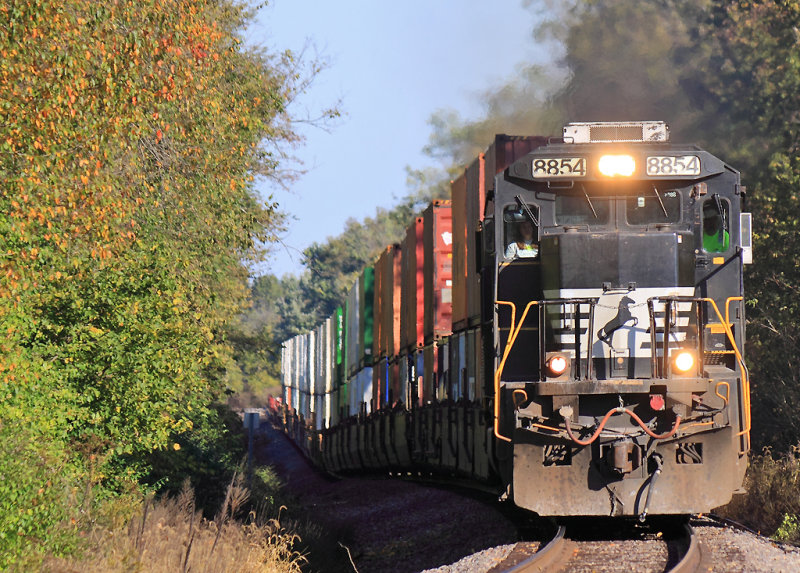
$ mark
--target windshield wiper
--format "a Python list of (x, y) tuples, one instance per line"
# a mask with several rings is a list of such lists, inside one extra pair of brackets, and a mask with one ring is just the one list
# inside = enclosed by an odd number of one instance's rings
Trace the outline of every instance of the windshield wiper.
[(669, 218), (667, 211), (663, 202), (655, 185), (653, 185), (653, 187), (655, 194), (658, 199), (660, 205), (665, 217), (665, 220)]
[(523, 202), (520, 195), (516, 195), (515, 198), (519, 205), (524, 211), (531, 220), (535, 227), (539, 227), (539, 223), (537, 219), (526, 203)]
[(598, 216), (589, 196), (585, 189), (585, 187), (582, 183), (581, 186), (584, 195), (594, 215), (595, 219), (598, 219)]
[(727, 229), (726, 213), (723, 207), (719, 194), (714, 193), (712, 196), (715, 202), (717, 210), (720, 215), (722, 221), (722, 225), (723, 229)]

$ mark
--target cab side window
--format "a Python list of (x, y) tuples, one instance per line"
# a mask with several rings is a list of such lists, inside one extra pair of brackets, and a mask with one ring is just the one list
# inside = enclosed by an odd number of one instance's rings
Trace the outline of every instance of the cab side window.
[(729, 212), (728, 203), (716, 197), (712, 197), (703, 202), (702, 240), (703, 246), (703, 250), (710, 253), (719, 253), (727, 251), (730, 245), (729, 223), (730, 219)]
[[(527, 212), (518, 205), (506, 207), (503, 214), (504, 228), (504, 240), (505, 250), (504, 255), (506, 259), (529, 258), (537, 258), (539, 254), (539, 248), (538, 229)], [(538, 207), (534, 205), (527, 205), (533, 215), (538, 221)]]

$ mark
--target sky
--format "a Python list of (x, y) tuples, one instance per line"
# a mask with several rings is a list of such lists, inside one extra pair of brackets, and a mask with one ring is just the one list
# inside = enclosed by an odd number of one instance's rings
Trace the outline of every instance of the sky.
[(262, 186), (263, 194), (273, 193), (282, 210), (290, 214), (289, 229), (268, 263), (256, 270), (256, 274), (301, 274), (302, 249), (342, 232), (348, 218), (363, 219), (374, 214), (377, 207), (391, 208), (406, 192), (406, 167), (419, 168), (436, 164), (422, 152), (431, 132), (427, 122), (436, 110), (452, 108), (468, 119), (481, 117), (479, 94), (510, 79), (520, 64), (542, 58), (532, 39), (534, 16), (519, 0), (407, 0), (398, 2), (383, 0), (273, 0), (260, 10), (246, 41), (273, 49), (318, 52), (329, 62), (301, 103), (304, 108), (321, 110), (341, 99), (344, 116), (328, 131), (313, 127), (301, 129), (307, 140), (296, 152), (307, 172), (286, 191)]

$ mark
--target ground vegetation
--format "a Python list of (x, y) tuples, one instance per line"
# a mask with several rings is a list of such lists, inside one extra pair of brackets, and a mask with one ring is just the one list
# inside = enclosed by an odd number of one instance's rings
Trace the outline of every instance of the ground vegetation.
[(0, 320), (0, 442), (0, 569), (25, 568), (45, 554), (56, 559), (82, 551), (91, 509), (111, 503), (124, 507), (144, 490), (177, 490), (186, 475), (217, 495), (202, 495), (202, 501), (224, 499), (224, 479), (239, 462), (242, 449), (235, 434), (242, 424), (222, 405), (229, 363), (233, 363), (232, 322), (248, 304), (248, 263), (259, 260), (284, 221), (275, 201), (256, 192), (258, 182), (288, 179), (293, 147), (300, 143), (291, 106), (320, 68), (316, 63), (293, 54), (246, 46), (241, 39), (254, 12), (239, 0), (161, 0), (93, 2), (74, 0), (9, 0), (0, 6)]

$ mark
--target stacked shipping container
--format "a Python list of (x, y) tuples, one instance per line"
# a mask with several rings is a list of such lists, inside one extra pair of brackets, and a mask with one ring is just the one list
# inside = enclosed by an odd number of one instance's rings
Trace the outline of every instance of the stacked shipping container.
[(480, 400), (482, 396), (483, 351), (481, 327), (480, 230), (487, 199), (494, 187), (494, 175), (531, 150), (547, 142), (542, 138), (496, 136), (494, 143), (452, 183), (452, 201), (436, 200), (408, 227), (401, 245), (387, 246), (374, 265), (365, 267), (348, 293), (346, 304), (313, 331), (285, 341), (281, 353), (283, 366), (281, 378), (285, 404), (317, 431), (336, 425), (343, 417), (360, 416), (400, 403), (418, 406), (442, 400)]
[(483, 369), (482, 334), (480, 322), (482, 316), (480, 253), (481, 247), (480, 234), (488, 197), (492, 196), (495, 176), (512, 163), (534, 149), (547, 143), (546, 138), (498, 135), (485, 153), (479, 155), (456, 180), (451, 183), (453, 219), (453, 292), (452, 328), (453, 332), (450, 348), (452, 397), (456, 399), (480, 400), (483, 393)]

